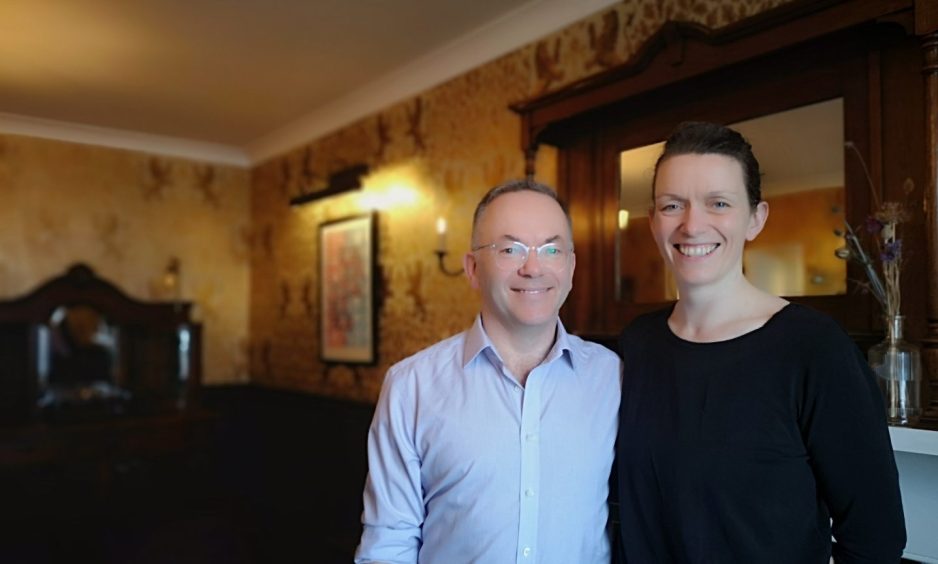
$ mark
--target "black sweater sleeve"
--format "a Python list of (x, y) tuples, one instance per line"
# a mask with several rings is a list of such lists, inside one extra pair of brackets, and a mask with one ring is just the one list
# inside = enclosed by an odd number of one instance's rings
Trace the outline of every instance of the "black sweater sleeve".
[(899, 561), (906, 541), (906, 534), (895, 460), (885, 419), (884, 405), (874, 375), (856, 345), (832, 322), (814, 335), (805, 382), (800, 424), (820, 494), (830, 513), (834, 540), (833, 555), (837, 564), (893, 563)]

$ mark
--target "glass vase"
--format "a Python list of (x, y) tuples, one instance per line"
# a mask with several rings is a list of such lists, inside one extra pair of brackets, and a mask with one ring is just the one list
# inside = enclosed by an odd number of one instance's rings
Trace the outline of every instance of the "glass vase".
[(888, 423), (892, 425), (909, 425), (917, 422), (921, 412), (920, 396), (921, 380), (921, 357), (919, 347), (903, 339), (903, 329), (904, 315), (886, 316), (886, 339), (870, 348), (868, 355), (869, 362), (876, 375), (884, 398)]

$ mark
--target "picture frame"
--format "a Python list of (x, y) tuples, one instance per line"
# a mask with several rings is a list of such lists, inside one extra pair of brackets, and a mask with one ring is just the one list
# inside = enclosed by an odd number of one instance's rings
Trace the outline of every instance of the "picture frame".
[(320, 319), (320, 356), (323, 363), (375, 364), (377, 355), (377, 267), (376, 262), (377, 240), (377, 217), (375, 212), (343, 218), (321, 224), (319, 230), (320, 265), (319, 270), (321, 314)]

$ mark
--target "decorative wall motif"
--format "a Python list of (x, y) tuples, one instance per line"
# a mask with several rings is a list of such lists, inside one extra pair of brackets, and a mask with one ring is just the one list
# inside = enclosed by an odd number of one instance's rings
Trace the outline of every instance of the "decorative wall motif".
[(423, 109), (423, 98), (417, 97), (414, 101), (413, 107), (407, 110), (407, 120), (408, 124), (407, 133), (412, 140), (414, 145), (414, 152), (418, 154), (425, 152), (426, 148), (424, 140), (424, 135), (421, 129)]
[(193, 172), (195, 177), (195, 188), (201, 195), (204, 202), (214, 208), (218, 209), (221, 205), (220, 197), (216, 191), (215, 184), (215, 169), (213, 165), (198, 165), (193, 168)]
[[(253, 358), (251, 372), (257, 383), (364, 401), (374, 401), (388, 366), (438, 340), (467, 328), (478, 311), (479, 300), (464, 278), (449, 278), (439, 273), (433, 251), (435, 217), (444, 216), (450, 224), (450, 264), (459, 259), (468, 247), (472, 213), (478, 200), (490, 186), (524, 175), (519, 119), (508, 109), (508, 105), (558, 88), (624, 62), (667, 20), (686, 20), (716, 29), (783, 3), (787, 0), (625, 0), (614, 7), (382, 111), (262, 164), (252, 170), (252, 222), (274, 232), (251, 248), (251, 340), (261, 344), (263, 352)], [(314, 170), (325, 176), (351, 163), (367, 163), (374, 173), (365, 183), (367, 196), (378, 202), (384, 195), (377, 186), (382, 172), (409, 166), (405, 182), (413, 192), (413, 202), (393, 204), (379, 211), (379, 261), (384, 286), (378, 326), (380, 347), (377, 367), (324, 367), (318, 360), (318, 321), (307, 314), (319, 310), (316, 295), (312, 303), (290, 309), (278, 320), (279, 279), (318, 281), (312, 267), (319, 259), (315, 242), (310, 238), (321, 223), (364, 211), (354, 196), (340, 196), (308, 205), (300, 211), (289, 209), (290, 186), (296, 176), (288, 162), (304, 163), (299, 171)], [(556, 163), (549, 149), (541, 149), (536, 167), (541, 180), (555, 185)]]
[(534, 56), (537, 84), (533, 90), (538, 94), (542, 94), (554, 84), (563, 80), (565, 74), (560, 63), (560, 49), (561, 43), (559, 38), (555, 38), (552, 43), (547, 41), (541, 41), (537, 43)]
[(588, 63), (589, 67), (597, 67), (604, 69), (614, 66), (618, 61), (616, 50), (619, 37), (619, 13), (613, 10), (604, 14), (602, 20), (601, 29), (592, 23), (589, 24), (589, 44), (593, 54)]
[(146, 177), (140, 186), (144, 199), (148, 201), (163, 198), (163, 191), (172, 181), (171, 175), (172, 173), (171, 163), (156, 157), (152, 157), (147, 160)]

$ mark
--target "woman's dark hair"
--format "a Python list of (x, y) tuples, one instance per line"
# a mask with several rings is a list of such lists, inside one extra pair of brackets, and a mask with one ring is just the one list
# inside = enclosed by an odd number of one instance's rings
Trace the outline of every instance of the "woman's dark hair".
[(656, 162), (652, 188), (652, 195), (654, 199), (657, 176), (660, 165), (669, 158), (680, 155), (691, 154), (718, 154), (732, 158), (738, 162), (741, 166), (750, 207), (754, 210), (761, 201), (761, 175), (758, 162), (752, 152), (750, 143), (738, 132), (728, 127), (712, 122), (682, 122), (670, 135), (666, 141), (664, 149)]

